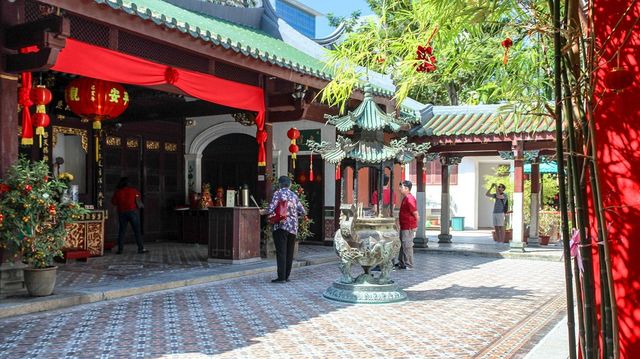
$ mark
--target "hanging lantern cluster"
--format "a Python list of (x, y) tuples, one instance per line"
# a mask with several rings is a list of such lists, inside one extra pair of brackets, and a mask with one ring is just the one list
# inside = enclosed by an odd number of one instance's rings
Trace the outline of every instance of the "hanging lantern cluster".
[(127, 109), (129, 102), (129, 96), (123, 86), (117, 83), (85, 77), (81, 77), (74, 80), (65, 88), (65, 100), (71, 111), (83, 118), (87, 118), (93, 121), (93, 128), (97, 130), (101, 129), (101, 121), (113, 119), (121, 115)]
[(437, 62), (436, 58), (433, 54), (433, 50), (431, 46), (425, 46), (419, 45), (416, 50), (417, 60), (420, 60), (416, 66), (416, 71), (419, 72), (427, 72), (425, 73), (433, 72), (437, 69), (436, 62)]
[(438, 27), (436, 26), (433, 30), (431, 34), (426, 42), (425, 46), (419, 45), (416, 50), (416, 54), (418, 62), (415, 67), (416, 72), (423, 72), (428, 73), (436, 71), (437, 68), (436, 63), (437, 62), (436, 58), (433, 54), (433, 49), (430, 45), (431, 41), (438, 32)]
[(50, 118), (46, 111), (46, 107), (52, 100), (52, 92), (43, 85), (39, 85), (31, 90), (30, 97), (31, 101), (36, 105), (36, 110), (35, 114), (33, 118), (33, 126), (36, 126), (35, 134), (39, 136), (39, 144), (42, 148), (42, 137), (45, 133), (45, 129), (50, 123)]
[(634, 77), (630, 70), (629, 70), (624, 67), (620, 66), (620, 51), (618, 51), (617, 56), (617, 66), (612, 68), (605, 76), (605, 81), (606, 87), (615, 93), (619, 93), (628, 87), (631, 86), (634, 80)]
[(296, 145), (296, 141), (300, 136), (300, 132), (297, 128), (293, 127), (287, 131), (287, 135), (288, 137), (291, 141), (289, 148), (293, 162), (292, 166), (295, 170), (295, 164), (297, 156), (298, 155), (296, 155), (299, 150), (299, 148), (297, 144)]
[(508, 57), (509, 51), (513, 44), (513, 40), (508, 37), (501, 42), (501, 46), (505, 49), (504, 52), (503, 59), (503, 63), (505, 66), (508, 62)]

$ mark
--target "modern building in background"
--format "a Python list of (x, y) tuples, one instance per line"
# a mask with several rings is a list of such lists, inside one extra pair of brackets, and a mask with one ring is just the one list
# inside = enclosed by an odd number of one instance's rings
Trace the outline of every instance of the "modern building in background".
[(295, 0), (276, 0), (275, 3), (276, 12), (277, 16), (286, 21), (290, 25), (304, 35), (312, 39), (316, 37), (316, 16), (322, 16), (322, 14), (315, 10)]

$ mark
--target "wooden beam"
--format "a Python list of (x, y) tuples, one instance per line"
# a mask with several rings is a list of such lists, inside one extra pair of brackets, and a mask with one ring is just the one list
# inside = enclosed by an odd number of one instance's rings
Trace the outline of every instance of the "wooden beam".
[[(437, 144), (430, 148), (429, 152), (438, 153), (455, 153), (456, 155), (473, 156), (477, 154), (480, 156), (491, 155), (497, 155), (499, 151), (512, 151), (512, 141), (507, 142), (473, 143), (445, 144)], [(524, 141), (524, 150), (547, 150), (555, 152), (555, 141)]]
[(68, 19), (53, 15), (39, 20), (10, 27), (5, 30), (5, 38), (4, 47), (15, 50), (28, 46), (36, 45), (40, 47), (45, 47), (53, 45), (57, 45), (57, 47), (64, 47), (64, 39), (70, 35), (70, 23)]
[(40, 72), (49, 70), (55, 63), (60, 52), (60, 48), (40, 48), (40, 51), (36, 53), (7, 55), (5, 65), (5, 71), (10, 73), (31, 72)]

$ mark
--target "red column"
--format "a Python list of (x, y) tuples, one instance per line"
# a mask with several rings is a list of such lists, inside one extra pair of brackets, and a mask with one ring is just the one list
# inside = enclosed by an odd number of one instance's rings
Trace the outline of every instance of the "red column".
[(523, 238), (524, 234), (523, 221), (523, 205), (524, 199), (523, 195), (524, 183), (524, 172), (523, 143), (519, 142), (514, 145), (514, 190), (511, 209), (512, 211), (511, 215), (512, 237), (510, 244), (511, 249), (515, 251), (524, 251), (524, 247)]

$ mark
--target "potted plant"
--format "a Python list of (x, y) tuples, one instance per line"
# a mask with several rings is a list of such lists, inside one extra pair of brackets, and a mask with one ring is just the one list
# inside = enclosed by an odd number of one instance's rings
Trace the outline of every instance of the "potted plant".
[(67, 200), (66, 191), (68, 178), (58, 179), (51, 176), (47, 165), (44, 161), (32, 162), (21, 156), (16, 163), (9, 168), (4, 179), (0, 179), (0, 245), (15, 251), (28, 266), (24, 271), (25, 283), (30, 296), (44, 296), (52, 294), (55, 284), (57, 267), (53, 265), (54, 258), (62, 254), (61, 250), (67, 233), (66, 224), (87, 212), (76, 203)]
[[(301, 241), (313, 236), (309, 226), (314, 222), (308, 215), (309, 211), (309, 207), (304, 190), (301, 185), (294, 181), (290, 173), (291, 183), (290, 190), (297, 194), (299, 199), (307, 214), (307, 215), (298, 217), (298, 232), (294, 249), (294, 258), (297, 257), (298, 249), (298, 243)], [(263, 252), (267, 258), (275, 255), (275, 246), (273, 245), (272, 226), (267, 220), (266, 225), (263, 229), (263, 237), (266, 241), (260, 246), (264, 248)], [(274, 188), (274, 191), (277, 190), (277, 184), (274, 177), (273, 179), (270, 175), (270, 179)], [(269, 202), (265, 201), (262, 204), (263, 209), (269, 206)]]
[(559, 228), (560, 220), (558, 212), (548, 210), (544, 210), (539, 212), (538, 221), (538, 231), (539, 235), (540, 245), (548, 245), (551, 237), (554, 232)]

